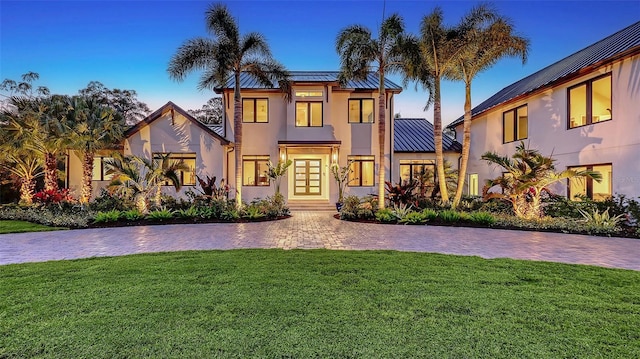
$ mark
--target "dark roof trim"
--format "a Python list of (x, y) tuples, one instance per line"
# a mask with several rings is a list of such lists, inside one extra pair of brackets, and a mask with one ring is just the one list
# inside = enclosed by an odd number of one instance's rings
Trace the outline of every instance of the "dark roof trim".
[(170, 101), (164, 105), (157, 110), (152, 113), (144, 119), (133, 126), (126, 130), (124, 134), (125, 138), (127, 138), (131, 136), (137, 132), (143, 127), (150, 124), (154, 121), (161, 117), (168, 109), (172, 109), (191, 121), (203, 130), (219, 140), (222, 144), (226, 145), (230, 143), (228, 140), (218, 134), (213, 130), (193, 117), (189, 113)]
[(341, 145), (341, 141), (339, 140), (331, 140), (327, 141), (319, 140), (293, 141), (289, 140), (282, 140), (277, 142), (279, 145), (296, 146), (296, 145), (300, 146), (321, 145), (327, 146), (330, 145)]

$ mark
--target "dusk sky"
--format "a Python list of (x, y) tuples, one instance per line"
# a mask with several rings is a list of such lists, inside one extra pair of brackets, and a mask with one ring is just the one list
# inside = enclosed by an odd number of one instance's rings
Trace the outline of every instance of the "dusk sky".
[[(179, 46), (189, 38), (207, 36), (203, 13), (212, 2), (206, 1), (2, 1), (0, 7), (0, 80), (7, 78), (18, 80), (21, 74), (33, 70), (41, 75), (37, 84), (47, 86), (54, 93), (74, 94), (94, 79), (110, 88), (131, 89), (138, 91), (139, 99), (155, 110), (169, 100), (186, 109), (199, 108), (213, 95), (211, 91), (199, 91), (196, 84), (200, 73), (194, 73), (181, 83), (170, 80), (166, 70), (168, 62)], [(478, 2), (460, 1), (405, 1), (401, 0), (375, 1), (344, 0), (340, 1), (225, 1), (231, 12), (238, 21), (242, 33), (257, 31), (266, 36), (274, 56), (290, 70), (339, 70), (339, 59), (334, 46), (336, 36), (340, 29), (352, 24), (364, 24), (376, 33), (383, 16), (398, 12), (404, 19), (407, 31), (417, 33), (421, 19), (437, 6), (443, 7), (446, 24), (453, 25)], [(500, 89), (609, 35), (640, 20), (640, 0), (625, 1), (494, 1), (497, 9), (514, 23), (518, 34), (529, 38), (531, 42), (529, 61), (523, 66), (518, 59), (504, 59), (491, 69), (479, 75), (473, 83), (473, 106), (478, 104)], [(422, 111), (428, 94), (410, 84), (396, 99), (395, 111), (405, 117), (425, 117), (432, 120), (432, 109)], [(443, 122), (448, 123), (463, 114), (464, 88), (461, 83), (446, 83), (443, 87)], [(401, 76), (389, 76), (400, 85)]]

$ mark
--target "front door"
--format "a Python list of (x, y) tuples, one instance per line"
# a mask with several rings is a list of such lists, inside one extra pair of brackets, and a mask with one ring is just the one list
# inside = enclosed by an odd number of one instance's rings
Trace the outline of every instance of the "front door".
[(321, 159), (296, 159), (294, 162), (295, 179), (294, 188), (294, 194), (297, 195), (321, 196)]

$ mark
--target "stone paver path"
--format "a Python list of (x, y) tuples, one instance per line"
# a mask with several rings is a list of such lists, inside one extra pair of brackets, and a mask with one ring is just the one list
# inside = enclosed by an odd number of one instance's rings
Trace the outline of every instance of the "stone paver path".
[(32, 262), (106, 256), (116, 256), (139, 253), (190, 250), (249, 248), (261, 248), (304, 249), (321, 248), (341, 250), (395, 250), (479, 256), (485, 258), (509, 258), (573, 263), (640, 270), (640, 240), (633, 239), (596, 237), (566, 234), (450, 227), (386, 225), (346, 222), (334, 219), (331, 212), (294, 212), (291, 218), (279, 221), (235, 224), (202, 224), (129, 227), (9, 234), (0, 235), (0, 264)]

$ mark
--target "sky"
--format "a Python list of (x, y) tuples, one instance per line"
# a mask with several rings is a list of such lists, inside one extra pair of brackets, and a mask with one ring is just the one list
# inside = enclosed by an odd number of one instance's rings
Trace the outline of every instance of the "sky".
[[(22, 74), (31, 71), (39, 73), (40, 78), (35, 84), (47, 86), (52, 93), (75, 94), (91, 81), (99, 81), (109, 88), (137, 90), (139, 100), (148, 104), (152, 111), (171, 101), (185, 109), (198, 109), (214, 94), (209, 90), (197, 90), (197, 83), (200, 73), (194, 72), (182, 82), (171, 80), (167, 73), (167, 65), (179, 46), (190, 38), (209, 36), (204, 23), (204, 13), (213, 2), (204, 1), (8, 1), (0, 0), (0, 81), (7, 78), (18, 80)], [(266, 37), (275, 58), (290, 70), (339, 70), (339, 57), (335, 50), (335, 38), (339, 31), (349, 25), (359, 24), (369, 27), (376, 34), (383, 17), (396, 12), (403, 17), (407, 31), (417, 35), (421, 19), (438, 6), (442, 8), (446, 25), (455, 25), (478, 1), (341, 0), (254, 1), (233, 0), (224, 2), (238, 22), (241, 33), (260, 32)], [(506, 58), (475, 78), (472, 89), (472, 102), (475, 106), (508, 85), (640, 20), (640, 0), (614, 1), (511, 1), (493, 1), (500, 14), (511, 19), (517, 34), (531, 41), (528, 62), (523, 65), (520, 59)], [(395, 112), (407, 117), (432, 119), (433, 107), (425, 111), (423, 107), (429, 94), (410, 82), (400, 95), (395, 97)], [(462, 83), (444, 82), (442, 90), (443, 123), (447, 124), (463, 114), (464, 87)], [(390, 79), (401, 85), (401, 75), (390, 75)]]

